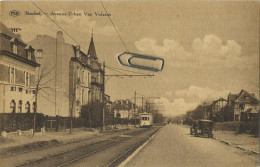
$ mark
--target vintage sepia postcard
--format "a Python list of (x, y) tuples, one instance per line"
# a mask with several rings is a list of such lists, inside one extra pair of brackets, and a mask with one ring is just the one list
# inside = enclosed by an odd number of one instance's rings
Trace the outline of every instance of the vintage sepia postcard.
[(143, 0), (129, 1), (118, 0), (114, 1), (0, 1), (0, 157), (0, 167), (116, 167), (255, 167), (259, 166), (259, 22), (259, 1), (149, 1)]

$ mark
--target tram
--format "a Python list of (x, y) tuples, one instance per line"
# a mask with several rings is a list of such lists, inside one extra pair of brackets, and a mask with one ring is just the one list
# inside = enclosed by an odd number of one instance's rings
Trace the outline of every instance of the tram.
[(140, 116), (140, 127), (151, 127), (153, 123), (153, 118), (152, 114), (148, 113), (141, 113)]

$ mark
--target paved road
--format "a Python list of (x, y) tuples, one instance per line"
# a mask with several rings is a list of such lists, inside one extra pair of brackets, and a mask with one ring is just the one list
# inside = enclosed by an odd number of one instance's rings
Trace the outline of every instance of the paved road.
[(246, 152), (222, 143), (216, 140), (207, 138), (195, 137), (189, 135), (189, 129), (185, 127), (176, 125), (169, 124), (164, 127), (153, 139), (151, 142), (146, 145), (144, 149), (133, 158), (126, 166), (133, 167), (162, 167), (166, 166), (173, 167), (255, 167), (259, 166), (259, 160), (257, 155), (253, 155)]

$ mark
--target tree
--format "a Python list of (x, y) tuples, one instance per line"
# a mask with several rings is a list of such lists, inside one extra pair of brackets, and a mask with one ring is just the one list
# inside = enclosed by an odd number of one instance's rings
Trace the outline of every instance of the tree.
[(88, 119), (88, 123), (91, 128), (93, 127), (97, 127), (102, 126), (102, 121), (103, 117), (102, 119), (103, 108), (102, 103), (98, 102), (100, 101), (96, 101), (94, 102), (90, 102), (89, 104), (82, 106), (81, 111), (81, 112), (80, 116), (86, 119), (87, 121)]
[(33, 128), (33, 135), (35, 134), (36, 124), (36, 117), (38, 100), (38, 95), (41, 94), (43, 98), (44, 98), (52, 102), (51, 100), (42, 93), (43, 92), (47, 94), (49, 94), (48, 92), (49, 90), (54, 91), (56, 90), (49, 84), (49, 83), (53, 81), (55, 79), (51, 78), (53, 77), (47, 78), (50, 73), (52, 72), (55, 67), (55, 66), (52, 68), (48, 70), (47, 71), (47, 66), (46, 64), (42, 67), (38, 68), (36, 75), (37, 78), (36, 79), (34, 83), (35, 89), (35, 96), (34, 111)]

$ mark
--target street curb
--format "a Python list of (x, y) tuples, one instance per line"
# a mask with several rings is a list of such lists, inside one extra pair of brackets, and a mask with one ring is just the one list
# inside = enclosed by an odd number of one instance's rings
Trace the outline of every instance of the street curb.
[(251, 151), (252, 153), (260, 155), (259, 154), (259, 152), (253, 151)]
[(239, 146), (237, 146), (235, 147), (241, 150), (246, 150), (246, 149)]
[(228, 145), (232, 145), (228, 142), (223, 140), (220, 141)]
[(138, 148), (126, 159), (120, 164), (119, 163), (118, 167), (125, 167), (127, 164), (128, 163), (141, 151), (142, 151), (142, 150), (146, 145), (147, 144), (151, 141), (154, 137), (161, 129), (161, 127), (157, 132), (150, 137), (149, 136), (149, 140), (148, 140)]

